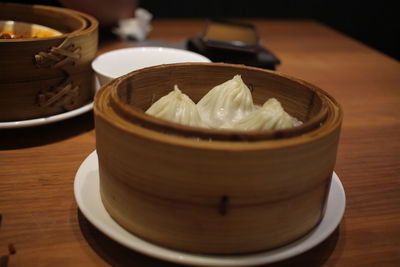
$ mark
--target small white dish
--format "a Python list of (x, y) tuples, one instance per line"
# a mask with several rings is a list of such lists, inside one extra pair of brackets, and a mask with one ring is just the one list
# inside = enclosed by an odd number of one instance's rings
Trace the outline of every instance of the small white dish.
[(218, 255), (198, 254), (180, 251), (160, 246), (140, 238), (129, 232), (123, 228), (111, 218), (103, 206), (100, 195), (99, 186), (98, 159), (96, 151), (93, 151), (82, 163), (76, 174), (74, 184), (74, 193), (78, 206), (84, 215), (92, 224), (106, 235), (115, 241), (131, 249), (143, 254), (164, 260), (181, 264), (208, 266), (251, 266), (276, 262), (293, 257), (307, 251), (320, 243), (328, 237), (338, 226), (343, 216), (345, 208), (345, 193), (338, 176), (334, 173), (324, 216), (320, 223), (309, 233), (305, 236), (285, 246), (263, 252), (235, 255)]
[(134, 47), (128, 48), (119, 49), (104, 53), (93, 60), (92, 64), (92, 68), (95, 72), (102, 86), (114, 79), (133, 71), (143, 68), (164, 64), (192, 62), (211, 62), (209, 59), (199, 54), (189, 51), (180, 49), (161, 47)]

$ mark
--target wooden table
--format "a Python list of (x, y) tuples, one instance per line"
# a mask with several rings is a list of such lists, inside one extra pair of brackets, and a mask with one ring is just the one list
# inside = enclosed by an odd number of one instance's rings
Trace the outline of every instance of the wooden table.
[[(291, 259), (276, 264), (275, 266), (400, 266), (400, 63), (321, 24), (311, 21), (288, 21), (246, 20), (258, 26), (264, 45), (276, 53), (283, 63), (277, 70), (316, 84), (334, 96), (343, 105), (345, 116), (336, 167), (336, 171), (344, 185), (347, 197), (347, 205), (344, 218), (339, 228), (325, 241), (310, 251)], [(152, 266), (174, 266), (174, 264), (151, 258), (129, 250), (111, 240), (92, 226), (79, 211), (73, 195), (74, 175), (81, 163), (95, 148), (95, 134), (93, 122), (93, 116), (90, 112), (75, 118), (40, 127), (0, 131), (0, 211), (2, 218), (0, 229), (0, 266), (105, 266), (109, 265)], [(150, 38), (173, 42), (178, 42), (201, 31), (205, 25), (205, 20), (155, 20)], [(108, 42), (101, 45), (100, 52), (128, 45), (121, 42)]]

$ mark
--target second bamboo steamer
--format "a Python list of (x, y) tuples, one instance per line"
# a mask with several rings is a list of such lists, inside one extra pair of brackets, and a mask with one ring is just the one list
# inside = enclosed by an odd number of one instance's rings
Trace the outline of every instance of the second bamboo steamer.
[(57, 30), (63, 34), (51, 37), (35, 38), (0, 39), (0, 70), (2, 74), (0, 78), (0, 121), (17, 121), (44, 117), (61, 113), (78, 108), (92, 101), (94, 94), (94, 77), (90, 64), (97, 52), (98, 32), (98, 24), (97, 20), (86, 14), (68, 9), (47, 6), (0, 3), (0, 20), (12, 20), (42, 25)]

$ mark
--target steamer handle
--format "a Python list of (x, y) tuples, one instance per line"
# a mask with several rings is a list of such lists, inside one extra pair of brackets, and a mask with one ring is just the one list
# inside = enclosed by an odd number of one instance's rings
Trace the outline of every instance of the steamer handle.
[(71, 110), (75, 108), (78, 101), (76, 101), (79, 96), (79, 85), (74, 85), (70, 79), (70, 74), (68, 68), (70, 65), (75, 66), (77, 60), (81, 59), (81, 47), (76, 46), (73, 42), (73, 38), (66, 38), (59, 46), (53, 47), (47, 52), (39, 52), (34, 56), (37, 67), (60, 69), (66, 78), (57, 86), (51, 87), (47, 90), (39, 92), (37, 99), (39, 107), (61, 106), (66, 110)]
[(44, 51), (38, 53), (34, 55), (35, 62), (38, 67), (62, 69), (64, 71), (68, 73), (67, 67), (71, 65), (76, 65), (76, 61), (81, 58), (81, 47), (77, 46), (72, 42), (70, 38), (66, 38), (60, 45), (56, 47), (52, 47), (49, 52), (42, 52)]

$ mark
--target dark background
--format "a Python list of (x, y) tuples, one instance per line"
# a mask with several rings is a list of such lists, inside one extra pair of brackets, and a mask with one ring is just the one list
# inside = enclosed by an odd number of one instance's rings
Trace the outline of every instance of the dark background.
[[(140, 6), (148, 10), (153, 14), (155, 18), (170, 17), (226, 18), (238, 17), (243, 18), (299, 19), (313, 19), (333, 28), (366, 44), (400, 61), (400, 29), (399, 8), (394, 6), (397, 1), (379, 0), (372, 1), (348, 0), (339, 0), (335, 1), (329, 0), (273, 0), (181, 0), (140, 0)], [(26, 3), (57, 4), (56, 0), (27, 1), (17, 0), (10, 0), (8, 1), (0, 0), (2, 2), (17, 2)], [(93, 0), (94, 5), (97, 0)]]
[(273, 1), (269, 0), (207, 0), (200, 1), (196, 0), (169, 0), (165, 1), (155, 0), (141, 0), (141, 6), (147, 9), (156, 17), (199, 17), (222, 18), (239, 17), (244, 18), (249, 17), (278, 19), (282, 18), (289, 19), (314, 19), (362, 42), (400, 61), (400, 29), (399, 8), (395, 7), (395, 1), (388, 1), (384, 0), (376, 1), (346, 1), (340, 0), (336, 1), (310, 0), (277, 0)]

